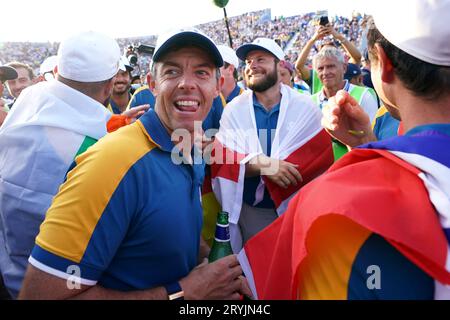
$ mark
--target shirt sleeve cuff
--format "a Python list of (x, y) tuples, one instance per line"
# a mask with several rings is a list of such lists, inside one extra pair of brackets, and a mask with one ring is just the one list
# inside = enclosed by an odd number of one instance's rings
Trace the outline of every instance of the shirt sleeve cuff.
[(96, 285), (98, 280), (100, 277), (102, 272), (96, 269), (81, 263), (77, 263), (62, 257), (56, 255), (44, 249), (38, 245), (35, 245), (28, 262), (36, 268), (42, 271), (55, 276), (75, 283), (79, 283), (83, 285), (92, 286)]

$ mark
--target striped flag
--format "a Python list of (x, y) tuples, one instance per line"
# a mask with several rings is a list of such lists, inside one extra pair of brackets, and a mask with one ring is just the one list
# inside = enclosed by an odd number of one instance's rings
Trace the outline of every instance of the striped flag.
[[(267, 299), (350, 298), (356, 289), (352, 276), (357, 259), (371, 235), (379, 236), (385, 240), (413, 265), (435, 281), (434, 299), (450, 299), (450, 257), (449, 253), (450, 227), (450, 137), (430, 131), (419, 135), (398, 137), (364, 146), (351, 152), (330, 168), (328, 172), (302, 190), (291, 202), (285, 214), (256, 236), (249, 240), (239, 255), (239, 259), (255, 295), (260, 299)], [(340, 231), (336, 241), (349, 237), (354, 248), (339, 246), (338, 258), (331, 263), (335, 271), (347, 272), (345, 284), (335, 280), (340, 276), (335, 274), (325, 282), (315, 281), (314, 286), (308, 286), (312, 276), (305, 271), (305, 267), (313, 263), (312, 258), (325, 249), (329, 230)], [(341, 294), (320, 296), (314, 291), (327, 290), (326, 286), (343, 287)], [(354, 225), (353, 230), (336, 227), (340, 219)], [(373, 258), (377, 252), (373, 250), (365, 254)], [(332, 227), (327, 229), (325, 225), (333, 222)], [(354, 232), (357, 225), (360, 231)], [(341, 265), (348, 265), (347, 270)], [(397, 270), (399, 275), (403, 270)], [(384, 286), (391, 285), (385, 282)]]

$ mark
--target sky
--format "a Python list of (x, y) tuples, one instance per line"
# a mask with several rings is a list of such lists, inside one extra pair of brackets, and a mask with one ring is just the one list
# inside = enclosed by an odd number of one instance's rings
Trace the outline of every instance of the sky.
[[(60, 41), (72, 34), (81, 31), (92, 30), (105, 33), (115, 38), (152, 35), (156, 35), (172, 29), (186, 27), (219, 19), (223, 19), (223, 10), (215, 6), (212, 0), (120, 0), (15, 0), (2, 2), (0, 9), (2, 12), (1, 17), (2, 27), (0, 31), (0, 41)], [(272, 8), (272, 17), (281, 15), (290, 16), (313, 11), (328, 9), (329, 13), (350, 16), (353, 10), (361, 12), (367, 12), (366, 7), (371, 0), (235, 0), (230, 0), (226, 8), (228, 16), (235, 16), (246, 12)]]

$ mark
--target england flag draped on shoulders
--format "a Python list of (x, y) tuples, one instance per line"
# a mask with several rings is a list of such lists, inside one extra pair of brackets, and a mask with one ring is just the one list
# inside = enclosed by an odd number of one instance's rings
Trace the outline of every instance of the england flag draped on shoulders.
[[(321, 112), (308, 96), (300, 94), (285, 85), (281, 85), (281, 93), (280, 112), (276, 129), (272, 144), (271, 158), (283, 160), (296, 164), (303, 180), (301, 184), (284, 189), (271, 182), (263, 176), (256, 191), (255, 204), (262, 200), (265, 186), (275, 204), (279, 216), (286, 210), (288, 202), (303, 185), (317, 177), (328, 169), (333, 162), (331, 139), (320, 124)], [(237, 253), (242, 247), (242, 238), (239, 230), (238, 223), (242, 205), (245, 174), (245, 164), (264, 152), (258, 135), (253, 104), (253, 94), (252, 90), (248, 90), (227, 105), (221, 118), (220, 129), (216, 137), (212, 158), (211, 172), (212, 176), (212, 188), (224, 211), (228, 212), (230, 216), (230, 234), (233, 250)], [(264, 132), (259, 132), (261, 137), (266, 137)]]
[[(303, 299), (310, 293), (302, 291), (303, 286), (300, 280), (309, 276), (301, 273), (311, 254), (311, 240), (319, 234), (323, 238), (324, 230), (317, 227), (336, 216), (347, 219), (374, 234), (379, 235), (408, 260), (434, 281), (434, 299), (450, 299), (450, 256), (449, 252), (450, 230), (450, 136), (430, 130), (419, 133), (368, 144), (352, 151), (332, 166), (326, 174), (304, 188), (291, 202), (285, 214), (268, 227), (248, 241), (239, 255), (239, 259), (255, 296), (259, 299)], [(397, 281), (393, 278), (383, 277), (382, 288), (390, 285), (386, 281)], [(347, 291), (352, 290), (349, 280)], [(342, 260), (346, 255), (339, 251)], [(377, 252), (371, 251), (372, 259)], [(323, 201), (324, 193), (328, 197)]]

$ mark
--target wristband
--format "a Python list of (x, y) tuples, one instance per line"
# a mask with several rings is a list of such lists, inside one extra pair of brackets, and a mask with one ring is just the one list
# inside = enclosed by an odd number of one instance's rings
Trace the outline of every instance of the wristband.
[(168, 294), (169, 301), (170, 300), (184, 300), (184, 292), (178, 282), (175, 282), (164, 286)]

